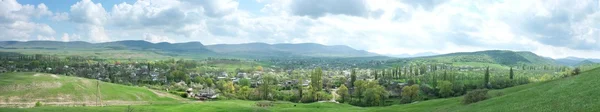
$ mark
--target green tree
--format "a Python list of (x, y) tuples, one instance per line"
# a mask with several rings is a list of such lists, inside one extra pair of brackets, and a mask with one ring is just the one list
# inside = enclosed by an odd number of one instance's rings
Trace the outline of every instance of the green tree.
[(350, 88), (354, 88), (355, 85), (354, 84), (356, 80), (356, 70), (354, 69), (352, 69), (350, 77), (352, 78), (350, 78), (350, 82), (349, 85), (350, 83)]
[(512, 67), (510, 67), (509, 79), (510, 77), (511, 81), (514, 77), (514, 73)]
[(323, 75), (322, 69), (320, 68), (318, 68), (314, 70), (311, 74), (311, 91), (310, 91), (314, 98), (314, 100), (317, 100), (318, 96), (319, 97), (316, 93), (322, 90), (323, 86), (322, 73)]
[(576, 68), (572, 71), (572, 75), (579, 75), (581, 70), (579, 69), (581, 68)]
[(239, 80), (239, 85), (242, 86), (250, 86), (251, 83), (249, 79), (243, 78)]
[(438, 83), (440, 89), (439, 92), (440, 96), (443, 97), (449, 97), (453, 95), (454, 93), (453, 88), (453, 84), (449, 81), (441, 81), (440, 83), (439, 81), (439, 85)]
[(208, 87), (212, 87), (214, 84), (213, 80), (211, 79), (213, 78), (206, 77), (205, 79), (205, 83)]
[(401, 97), (402, 95), (401, 102), (402, 103), (410, 103), (417, 100), (418, 98), (419, 90), (419, 86), (415, 84), (416, 85), (409, 86), (405, 86), (402, 90)]
[(339, 97), (338, 102), (343, 103), (347, 101), (348, 101), (348, 100), (350, 97), (348, 90), (348, 88), (344, 85), (346, 84), (342, 84), (336, 92), (340, 98)]
[(363, 93), (366, 89), (367, 88), (366, 86), (366, 82), (362, 80), (357, 80), (359, 81), (355, 81), (353, 85), (355, 86), (354, 89), (353, 95), (354, 97), (360, 99), (358, 100), (362, 100), (363, 96), (362, 92)]
[(367, 82), (365, 91), (362, 93), (364, 97), (363, 98), (364, 106), (381, 106), (385, 104), (386, 103), (384, 103), (388, 96), (388, 95), (387, 91), (382, 87), (384, 86), (379, 85), (377, 81), (369, 81), (371, 82)]
[(249, 97), (254, 90), (251, 88), (247, 86), (243, 86), (238, 90), (237, 94), (238, 98), (243, 99), (241, 100), (245, 100), (249, 99)]
[(487, 67), (486, 68), (484, 76), (484, 86), (487, 88), (491, 88), (489, 86), (490, 82), (489, 84), (490, 79), (489, 66)]
[(271, 100), (273, 99), (268, 96), (274, 92), (272, 92), (273, 87), (272, 87), (276, 82), (276, 81), (275, 77), (269, 74), (262, 76), (261, 85), (259, 87), (259, 92), (263, 100)]

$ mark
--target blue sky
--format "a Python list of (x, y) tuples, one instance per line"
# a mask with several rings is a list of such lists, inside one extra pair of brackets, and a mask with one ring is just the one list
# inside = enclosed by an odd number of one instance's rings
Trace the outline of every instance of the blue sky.
[(102, 0), (1, 0), (0, 5), (0, 40), (15, 40), (22, 41), (41, 40), (102, 42), (124, 40), (144, 40), (152, 42), (178, 42), (199, 41), (205, 44), (228, 44), (258, 42), (271, 43), (316, 43), (328, 45), (345, 45), (358, 49), (387, 55), (412, 54), (427, 52), (443, 53), (475, 51), (494, 49), (524, 51), (530, 51), (548, 57), (558, 58), (570, 56), (600, 58), (600, 2), (596, 0), (428, 0), (239, 0)]

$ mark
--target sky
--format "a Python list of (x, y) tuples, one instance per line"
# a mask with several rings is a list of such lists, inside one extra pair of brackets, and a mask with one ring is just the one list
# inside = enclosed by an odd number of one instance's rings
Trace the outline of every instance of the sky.
[(0, 41), (12, 40), (23, 41), (42, 40), (65, 41), (83, 41), (95, 43), (124, 40), (144, 40), (152, 42), (169, 42), (173, 43), (195, 41), (208, 45), (215, 44), (230, 44), (260, 42), (269, 43), (317, 43), (327, 45), (346, 45), (356, 49), (363, 50), (385, 55), (414, 54), (426, 52), (443, 53), (481, 51), (479, 50), (501, 50), (530, 51), (542, 56), (560, 58), (571, 56), (587, 58), (600, 58), (600, 0), (238, 0), (127, 0), (123, 1), (113, 0), (0, 0)]

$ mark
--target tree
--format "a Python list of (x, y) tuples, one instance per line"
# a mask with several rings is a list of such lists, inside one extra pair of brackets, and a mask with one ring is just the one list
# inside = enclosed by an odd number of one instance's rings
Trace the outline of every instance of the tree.
[(356, 73), (355, 69), (352, 69), (350, 78), (350, 82), (349, 85), (350, 83), (350, 88), (354, 88), (355, 85), (354, 84), (356, 80)]
[(354, 97), (352, 98), (356, 98), (359, 99), (359, 102), (362, 102), (363, 95), (362, 93), (366, 90), (367, 86), (366, 88), (366, 82), (362, 80), (357, 80), (359, 81), (355, 81), (353, 85), (355, 86), (354, 88), (353, 95)]
[(490, 88), (489, 85), (490, 74), (489, 73), (489, 66), (487, 67), (486, 68), (484, 76), (484, 85), (486, 88)]
[(232, 81), (228, 81), (225, 86), (225, 89), (227, 93), (230, 93), (235, 94), (235, 87)]
[(212, 87), (214, 84), (213, 80), (211, 79), (213, 78), (207, 78), (209, 77), (205, 78), (205, 83), (208, 87)]
[(336, 92), (340, 98), (339, 97), (338, 102), (343, 103), (347, 101), (348, 101), (348, 100), (350, 96), (348, 92), (348, 88), (344, 85), (346, 84), (342, 84)]
[(379, 79), (378, 78), (378, 73), (375, 71), (373, 71), (371, 72), (374, 77), (375, 80)]
[(242, 86), (250, 86), (251, 83), (249, 79), (243, 78), (239, 80), (239, 85)]
[(322, 90), (323, 86), (322, 73), (323, 75), (322, 69), (320, 68), (318, 68), (314, 70), (311, 74), (311, 91), (310, 91), (313, 96), (316, 101), (319, 96), (316, 93)]
[(512, 67), (510, 67), (509, 79), (511, 79), (511, 81), (514, 77), (514, 75)]
[(247, 86), (242, 86), (238, 91), (237, 93), (238, 97), (239, 98), (245, 100), (249, 99), (249, 97), (253, 91), (253, 89)]
[(419, 86), (417, 85), (414, 85), (410, 86), (405, 86), (402, 90), (401, 97), (402, 95), (401, 103), (410, 103), (417, 100), (418, 98), (419, 90)]
[(170, 73), (172, 78), (173, 78), (172, 81), (180, 82), (181, 81), (190, 82), (189, 76), (186, 75), (183, 71), (179, 70), (175, 70)]
[(572, 75), (576, 75), (580, 74), (580, 68), (576, 68), (572, 71)]
[(438, 83), (440, 89), (439, 92), (440, 96), (443, 97), (449, 97), (453, 95), (454, 93), (453, 88), (453, 84), (449, 81), (441, 81), (440, 83), (439, 81), (439, 85)]
[(388, 95), (387, 91), (380, 85), (379, 85), (377, 81), (371, 81), (366, 84), (365, 84), (367, 89), (362, 93), (364, 104), (362, 105), (367, 106), (380, 106), (384, 105), (385, 99), (387, 99)]
[(262, 77), (261, 84), (259, 87), (259, 92), (263, 100), (269, 100), (272, 99), (268, 96), (271, 94), (272, 94), (272, 86), (275, 82), (276, 84), (276, 79), (272, 76), (268, 74)]
[(263, 67), (261, 66), (257, 66), (256, 69), (256, 71), (263, 71)]
[(298, 92), (298, 94), (299, 98), (297, 99), (302, 99), (303, 97), (303, 85), (302, 85), (304, 81), (302, 77), (299, 77), (298, 85), (297, 83), (296, 85)]

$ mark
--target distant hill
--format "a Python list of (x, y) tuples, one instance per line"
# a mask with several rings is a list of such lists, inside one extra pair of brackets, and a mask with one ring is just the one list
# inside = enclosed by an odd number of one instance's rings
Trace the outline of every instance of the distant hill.
[(183, 52), (206, 53), (215, 53), (203, 47), (205, 46), (199, 42), (177, 43), (151, 43), (146, 41), (136, 40), (128, 40), (124, 41), (120, 41), (101, 43), (91, 43), (78, 41), (72, 42), (48, 41), (28, 41), (24, 42), (14, 41), (6, 41), (0, 42), (0, 47), (7, 49), (44, 49), (48, 50), (57, 49), (87, 49), (91, 48), (98, 49), (103, 48), (111, 50), (159, 50), (169, 52)]
[(575, 66), (584, 66), (596, 64), (598, 63), (594, 62), (593, 62), (589, 60), (586, 60), (582, 61), (574, 65)]
[(425, 57), (418, 57), (412, 59), (428, 60), (438, 62), (450, 62), (448, 63), (457, 62), (469, 62), (488, 63), (492, 63), (496, 64), (513, 66), (523, 64), (546, 65), (555, 65), (554, 60), (550, 58), (542, 57), (530, 52), (525, 51), (519, 52), (504, 50), (486, 50), (488, 51), (466, 52), (462, 52), (440, 55)]
[(556, 63), (563, 65), (570, 66), (576, 66), (580, 64), (578, 63), (582, 63), (582, 62), (587, 60), (587, 61), (595, 63), (600, 63), (600, 59), (583, 58), (573, 57), (565, 57), (567, 58), (562, 58), (556, 59)]
[(247, 43), (245, 44), (226, 44), (208, 45), (207, 48), (218, 53), (230, 55), (243, 56), (258, 57), (262, 56), (271, 57), (288, 57), (299, 56), (322, 57), (365, 57), (380, 56), (380, 55), (362, 50), (357, 50), (347, 46), (340, 45), (332, 46), (328, 46), (319, 44), (311, 43), (289, 44), (277, 44), (255, 43)]
[(207, 49), (202, 43), (198, 42), (177, 43), (168, 43), (164, 42), (160, 43), (151, 43), (146, 41), (138, 40), (129, 40), (127, 41), (120, 41), (104, 43), (100, 43), (97, 45), (104, 47), (122, 47), (127, 49), (146, 50), (159, 50), (175, 52), (184, 52), (203, 53), (215, 53), (212, 51)]
[(403, 58), (419, 57), (431, 56), (440, 55), (440, 54), (432, 52), (421, 52), (423, 53), (409, 54), (404, 54), (392, 55), (388, 55), (392, 57)]
[[(172, 56), (178, 56), (184, 54), (189, 57), (215, 56), (228, 57), (255, 58), (267, 58), (276, 57), (280, 58), (301, 57), (369, 57), (382, 56), (377, 54), (368, 52), (363, 50), (357, 50), (350, 47), (341, 45), (329, 46), (311, 43), (291, 44), (272, 44), (258, 43), (236, 44), (222, 44), (205, 46), (199, 42), (175, 43), (168, 43), (164, 42), (160, 43), (152, 43), (141, 40), (127, 40), (121, 41), (99, 43), (91, 43), (79, 41), (73, 42), (47, 41), (28, 41), (24, 42), (16, 41), (0, 41), (0, 50), (8, 52), (22, 52), (19, 50), (50, 50), (45, 52), (58, 53), (51, 50), (59, 50), (67, 52), (74, 52), (89, 51), (93, 50), (98, 51), (125, 50), (146, 52), (146, 50), (159, 55)], [(29, 53), (35, 52), (37, 51), (29, 51)]]

